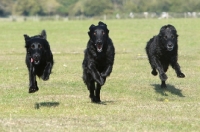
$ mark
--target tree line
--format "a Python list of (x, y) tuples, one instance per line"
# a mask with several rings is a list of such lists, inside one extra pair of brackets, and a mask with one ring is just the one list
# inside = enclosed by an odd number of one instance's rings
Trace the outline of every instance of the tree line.
[(0, 16), (18, 15), (21, 16), (30, 16), (37, 15), (44, 16), (51, 15), (74, 16), (78, 16), (82, 15), (89, 16), (108, 15), (120, 13), (128, 13), (133, 12), (137, 13), (142, 12), (153, 12), (157, 13), (164, 12), (175, 12), (179, 13), (184, 12), (200, 12), (200, 0), (145, 0), (1, 0), (0, 3)]

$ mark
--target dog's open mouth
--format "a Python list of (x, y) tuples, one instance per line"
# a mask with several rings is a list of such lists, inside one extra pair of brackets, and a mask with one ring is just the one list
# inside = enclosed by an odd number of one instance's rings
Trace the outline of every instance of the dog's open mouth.
[(33, 63), (37, 65), (37, 63), (38, 65), (40, 61), (36, 59), (31, 58), (31, 63)]
[(169, 51), (172, 51), (173, 49), (173, 47), (167, 47), (168, 52)]
[(98, 52), (102, 52), (103, 46), (102, 44), (96, 44), (96, 47)]

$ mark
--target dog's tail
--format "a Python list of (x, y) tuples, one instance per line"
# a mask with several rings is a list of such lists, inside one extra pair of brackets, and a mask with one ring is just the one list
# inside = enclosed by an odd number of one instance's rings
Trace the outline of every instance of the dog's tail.
[(47, 39), (46, 31), (44, 30), (42, 30), (41, 34), (40, 34), (43, 39)]

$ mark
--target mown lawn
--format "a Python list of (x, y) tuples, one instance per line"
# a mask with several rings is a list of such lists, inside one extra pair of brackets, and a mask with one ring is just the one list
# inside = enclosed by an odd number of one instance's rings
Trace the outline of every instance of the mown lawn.
[[(87, 31), (91, 24), (97, 24), (99, 20), (71, 21), (64, 22), (60, 21), (24, 22), (0, 22), (0, 125), (0, 131), (19, 132), (36, 132), (92, 131), (124, 131), (149, 131), (158, 132), (162, 131), (173, 132), (179, 132), (200, 131), (200, 88), (199, 84), (200, 76), (200, 19), (170, 19), (166, 20), (150, 19), (134, 19), (132, 20), (108, 20), (103, 22), (107, 23), (110, 32), (110, 36), (114, 43), (116, 51), (115, 62), (112, 73), (103, 87), (101, 91), (102, 104), (95, 104), (90, 102), (89, 93), (82, 80), (82, 68), (83, 52), (86, 46), (88, 39)], [(182, 79), (177, 78), (173, 69), (170, 67), (167, 73), (168, 77), (166, 90), (160, 89), (160, 79), (151, 75), (151, 69), (146, 56), (145, 50), (146, 42), (153, 36), (158, 34), (160, 27), (167, 24), (171, 24), (175, 26), (179, 35), (179, 63), (186, 78)], [(37, 78), (40, 90), (33, 94), (28, 94), (28, 72), (25, 63), (25, 51), (23, 34), (34, 35), (38, 34), (42, 29), (46, 29), (47, 37), (54, 55), (55, 64), (49, 80), (45, 82)]]

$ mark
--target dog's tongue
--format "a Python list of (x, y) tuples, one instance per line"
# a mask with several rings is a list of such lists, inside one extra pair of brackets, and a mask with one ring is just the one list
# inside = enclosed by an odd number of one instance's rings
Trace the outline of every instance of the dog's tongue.
[(32, 57), (31, 59), (31, 63), (34, 61)]
[(97, 45), (97, 48), (100, 49), (103, 47), (101, 45)]
[(95, 44), (96, 47), (98, 52), (101, 52), (103, 47), (103, 45), (101, 44)]

